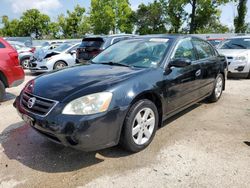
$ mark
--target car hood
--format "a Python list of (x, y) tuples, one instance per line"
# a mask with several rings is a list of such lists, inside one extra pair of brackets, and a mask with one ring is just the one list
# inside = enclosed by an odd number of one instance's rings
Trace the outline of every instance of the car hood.
[(220, 54), (224, 55), (228, 57), (233, 57), (241, 55), (245, 55), (250, 53), (250, 50), (248, 49), (217, 49), (219, 53)]
[(68, 97), (77, 93), (81, 92), (81, 96), (82, 95), (104, 91), (114, 84), (118, 83), (144, 71), (147, 69), (139, 69), (127, 67), (115, 66), (90, 64), (92, 65), (83, 65), (72, 67), (65, 69), (56, 71), (43, 75), (39, 77), (34, 80), (33, 89), (33, 94), (46, 98), (58, 101), (62, 101)]

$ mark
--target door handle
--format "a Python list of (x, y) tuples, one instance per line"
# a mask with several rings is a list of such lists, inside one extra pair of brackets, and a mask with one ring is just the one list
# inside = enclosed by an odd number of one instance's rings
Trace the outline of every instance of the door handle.
[(200, 69), (195, 72), (195, 76), (198, 77), (201, 75), (201, 69)]

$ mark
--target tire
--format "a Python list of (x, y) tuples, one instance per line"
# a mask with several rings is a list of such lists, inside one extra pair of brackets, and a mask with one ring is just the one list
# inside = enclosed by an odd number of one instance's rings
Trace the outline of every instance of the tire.
[[(124, 149), (125, 149), (131, 152), (138, 152), (146, 148), (152, 141), (155, 135), (155, 133), (158, 127), (159, 117), (158, 111), (157, 108), (154, 103), (149, 100), (145, 99), (141, 100), (140, 100), (134, 104), (132, 106), (127, 114), (123, 127), (123, 129), (120, 142)], [(142, 123), (138, 123), (138, 118), (141, 122)], [(148, 122), (146, 122), (146, 119), (148, 119)], [(146, 115), (146, 118), (143, 116)], [(133, 134), (133, 130), (134, 128), (134, 132)], [(147, 116), (146, 114), (147, 111)], [(147, 134), (148, 136), (145, 135)]]
[(29, 69), (29, 62), (30, 58), (26, 58), (22, 59), (20, 63), (24, 70), (25, 69)]
[(250, 79), (250, 69), (249, 71), (249, 75), (248, 73), (247, 79)]
[(0, 102), (2, 102), (4, 98), (6, 91), (5, 90), (5, 86), (1, 80), (0, 81)]
[(56, 70), (61, 69), (67, 66), (67, 64), (63, 61), (57, 61), (54, 65), (53, 69)]
[(218, 74), (218, 75), (215, 82), (213, 91), (210, 97), (208, 97), (209, 102), (217, 102), (220, 98), (222, 94), (223, 90), (223, 89), (225, 82), (224, 78), (222, 74)]

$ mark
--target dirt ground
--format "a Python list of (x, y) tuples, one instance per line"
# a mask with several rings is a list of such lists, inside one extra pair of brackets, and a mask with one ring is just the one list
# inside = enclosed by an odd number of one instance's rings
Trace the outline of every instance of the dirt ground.
[[(165, 126), (158, 131), (152, 144), (145, 150), (136, 154), (130, 154), (117, 147), (89, 153), (81, 152), (55, 144), (40, 136), (20, 119), (12, 105), (14, 99), (19, 93), (24, 84), (17, 88), (8, 89), (6, 100), (0, 106), (0, 188), (23, 187), (126, 187), (212, 187), (250, 187), (250, 80), (228, 80), (226, 90), (219, 102), (212, 104), (202, 102), (177, 115), (165, 122)], [(27, 76), (26, 81), (33, 77)]]

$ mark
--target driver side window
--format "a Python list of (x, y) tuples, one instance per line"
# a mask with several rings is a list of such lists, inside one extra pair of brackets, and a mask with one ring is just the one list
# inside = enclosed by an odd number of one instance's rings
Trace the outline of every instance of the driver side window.
[(172, 60), (179, 59), (188, 59), (192, 61), (196, 60), (194, 49), (191, 41), (191, 38), (187, 38), (185, 39), (184, 39), (180, 42), (179, 43), (176, 48), (176, 49), (172, 58)]

